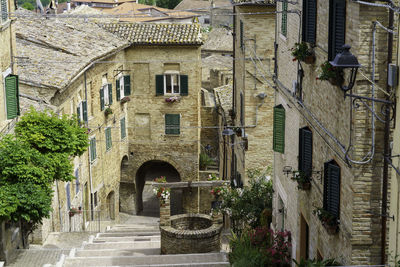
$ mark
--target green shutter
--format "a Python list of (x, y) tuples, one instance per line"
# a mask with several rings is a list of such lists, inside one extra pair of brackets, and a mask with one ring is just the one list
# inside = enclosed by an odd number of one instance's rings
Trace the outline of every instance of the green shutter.
[(103, 111), (105, 107), (104, 96), (104, 90), (102, 87), (100, 90), (100, 105), (101, 111)]
[(180, 114), (165, 114), (165, 133), (168, 134), (179, 135), (180, 133)]
[(6, 104), (7, 115), (7, 119), (12, 119), (18, 116), (19, 114), (19, 107), (18, 86), (18, 76), (16, 75), (10, 75), (5, 78)]
[(156, 75), (156, 96), (161, 95), (165, 94), (164, 93), (164, 76), (162, 75)]
[(273, 150), (277, 152), (284, 153), (284, 149), (285, 145), (284, 146), (285, 136), (285, 109), (280, 105), (278, 106), (274, 107), (273, 122), (274, 127), (273, 130)]
[(242, 20), (240, 20), (240, 34), (239, 32), (240, 36), (240, 49), (241, 47), (243, 51), (244, 47), (244, 25)]
[(106, 147), (107, 152), (112, 146), (111, 128), (109, 127), (108, 128), (107, 127), (105, 131)]
[(123, 118), (120, 120), (121, 134), (121, 140), (125, 138), (126, 136), (126, 131), (125, 118)]
[(96, 158), (97, 154), (96, 156), (96, 139), (94, 136), (90, 141), (90, 154), (91, 162), (93, 162)]
[(303, 14), (302, 35), (302, 39), (304, 42), (308, 42), (314, 44), (315, 44), (316, 38), (316, 28), (317, 6), (317, 0), (303, 0)]
[(312, 173), (312, 131), (307, 128), (303, 128), (299, 130), (299, 143), (298, 170), (303, 172), (307, 177), (311, 177)]
[(87, 105), (87, 101), (82, 101), (83, 117), (83, 119), (86, 123), (88, 120)]
[(342, 52), (342, 47), (345, 43), (345, 33), (346, 11), (346, 0), (330, 0), (329, 17), (329, 34), (328, 43), (329, 41), (328, 50), (328, 60), (334, 60), (336, 54)]
[(180, 75), (180, 95), (183, 96), (187, 96), (188, 94), (188, 75)]
[(331, 214), (338, 218), (340, 217), (340, 168), (332, 159), (332, 161), (324, 163), (324, 187), (323, 204), (323, 208)]
[(1, 18), (2, 22), (6, 22), (8, 18), (8, 5), (7, 7), (8, 1), (6, 0), (1, 0), (1, 8), (0, 6), (1, 14)]
[(116, 95), (117, 101), (120, 101), (120, 79), (117, 79), (116, 82)]
[(78, 104), (77, 111), (77, 116), (79, 123), (81, 121), (80, 112), (80, 107)]
[(113, 102), (112, 95), (112, 84), (110, 84), (112, 83), (108, 84), (108, 90), (109, 104), (110, 106)]
[(124, 83), (124, 96), (129, 96), (131, 93), (131, 88), (130, 75), (125, 75), (124, 77), (123, 75)]
[(281, 31), (282, 35), (287, 36), (287, 14), (288, 4), (285, 0), (283, 3), (282, 1), (282, 11), (283, 11), (281, 15)]

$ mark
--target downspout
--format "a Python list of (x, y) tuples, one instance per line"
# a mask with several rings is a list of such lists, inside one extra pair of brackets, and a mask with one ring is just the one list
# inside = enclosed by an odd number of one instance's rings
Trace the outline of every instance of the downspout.
[(62, 221), (61, 205), (60, 203), (59, 192), (58, 180), (56, 180), (56, 186), (57, 196), (58, 208), (59, 216), (60, 226), (60, 230), (62, 233), (62, 227), (63, 229), (62, 224), (63, 226)]
[[(391, 153), (390, 148), (390, 105), (386, 103), (385, 108), (385, 116), (384, 139), (384, 159), (390, 158)], [(382, 209), (381, 211), (382, 215), (387, 215), (387, 202), (388, 180), (388, 170), (389, 166), (387, 160), (384, 160), (383, 170), (382, 193)], [(382, 216), (381, 223), (381, 233), (382, 231), (381, 240), (381, 264), (385, 264), (386, 256), (386, 222), (387, 218), (386, 216)], [(393, 45), (393, 32), (389, 30), (388, 35), (388, 49), (387, 64), (390, 64), (392, 61)], [(394, 13), (391, 8), (389, 11), (389, 24), (388, 28), (393, 31), (394, 19)], [(388, 83), (386, 89), (387, 93), (386, 96), (386, 100), (390, 101), (390, 93), (391, 89)]]
[[(236, 125), (235, 121), (236, 105), (235, 97), (236, 95), (236, 67), (235, 67), (237, 62), (236, 58), (236, 44), (237, 36), (236, 27), (237, 22), (236, 21), (237, 17), (238, 16), (234, 16), (233, 23), (234, 32), (233, 45), (234, 64), (233, 65), (233, 75), (234, 79), (233, 86), (232, 98), (233, 96), (232, 105), (232, 110), (233, 108), (232, 115), (232, 120), (234, 125)], [(232, 187), (232, 169), (236, 169), (236, 166), (232, 166), (235, 164), (233, 160), (235, 157), (235, 150), (234, 146), (231, 146), (231, 164), (231, 175), (230, 179), (231, 185)], [(233, 6), (233, 15), (237, 15), (236, 10), (236, 6)], [(229, 147), (230, 146), (230, 142), (228, 142)]]

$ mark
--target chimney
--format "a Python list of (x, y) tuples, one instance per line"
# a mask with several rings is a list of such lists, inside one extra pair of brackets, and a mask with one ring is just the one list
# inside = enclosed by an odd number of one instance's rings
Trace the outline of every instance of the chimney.
[(68, 13), (71, 9), (71, 5), (70, 1), (67, 1), (67, 11)]

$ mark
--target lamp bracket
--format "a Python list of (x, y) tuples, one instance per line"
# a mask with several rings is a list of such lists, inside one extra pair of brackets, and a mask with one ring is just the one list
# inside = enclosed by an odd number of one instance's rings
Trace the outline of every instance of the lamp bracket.
[(388, 100), (372, 98), (370, 97), (361, 96), (352, 94), (349, 94), (345, 93), (345, 97), (348, 96), (352, 98), (359, 99), (363, 99), (376, 102), (388, 104), (393, 104), (393, 102)]

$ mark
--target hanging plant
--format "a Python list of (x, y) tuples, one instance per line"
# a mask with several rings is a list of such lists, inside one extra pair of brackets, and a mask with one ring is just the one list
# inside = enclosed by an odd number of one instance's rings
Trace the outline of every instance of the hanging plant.
[(319, 219), (322, 223), (322, 224), (325, 228), (327, 230), (328, 234), (336, 234), (338, 231), (339, 219), (338, 221), (337, 217), (332, 214), (328, 211), (322, 208), (316, 208), (313, 212)]
[(174, 96), (166, 98), (165, 97), (165, 102), (170, 103), (178, 102), (180, 101), (180, 97), (178, 96)]
[(338, 86), (342, 85), (343, 81), (344, 81), (343, 76), (343, 70), (332, 66), (329, 62), (330, 61), (325, 61), (325, 62), (321, 64), (319, 68), (317, 70), (318, 75), (316, 79), (317, 80), (325, 80), (329, 81), (332, 85), (336, 85)]
[(307, 64), (311, 64), (315, 62), (315, 57), (314, 53), (312, 49), (308, 47), (308, 44), (304, 42), (300, 43), (295, 43), (295, 46), (291, 49), (292, 53), (291, 53), (294, 58), (293, 57), (293, 61), (295, 61), (297, 60), (305, 62)]
[(113, 114), (113, 112), (111, 108), (109, 107), (108, 106), (105, 110), (105, 115), (107, 116), (111, 114)]
[(121, 104), (125, 103), (130, 101), (130, 97), (129, 96), (125, 96), (125, 97), (121, 99)]
[(298, 189), (305, 190), (309, 190), (311, 187), (311, 181), (310, 177), (303, 172), (301, 171), (299, 171), (295, 173), (291, 179), (294, 180), (298, 183)]

